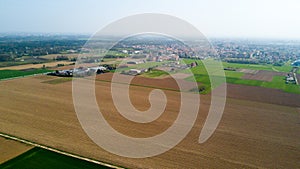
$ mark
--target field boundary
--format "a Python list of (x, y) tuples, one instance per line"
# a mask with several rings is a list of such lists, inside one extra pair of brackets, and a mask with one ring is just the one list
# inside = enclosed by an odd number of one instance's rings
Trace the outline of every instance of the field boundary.
[(122, 167), (116, 166), (114, 165), (99, 161), (85, 157), (84, 157), (70, 153), (53, 148), (43, 145), (36, 143), (20, 138), (13, 136), (0, 132), (0, 136), (5, 138), (8, 139), (20, 142), (26, 144), (31, 145), (35, 147), (37, 147), (54, 152), (71, 157), (86, 161), (97, 164), (111, 168), (116, 169), (125, 169)]

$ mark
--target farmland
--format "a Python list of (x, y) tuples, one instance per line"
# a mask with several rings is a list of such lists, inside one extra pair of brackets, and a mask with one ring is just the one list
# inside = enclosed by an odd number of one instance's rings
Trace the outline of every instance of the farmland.
[(142, 76), (152, 78), (160, 77), (164, 77), (170, 74), (167, 74), (169, 73), (160, 70), (154, 69), (156, 70), (152, 70), (143, 74), (142, 75)]
[[(292, 67), (288, 65), (281, 66), (265, 65), (242, 64), (230, 63), (223, 62), (223, 66), (224, 68), (228, 67), (236, 69), (257, 70), (258, 73), (254, 75), (250, 75), (252, 78), (249, 78), (249, 74), (239, 71), (235, 71), (225, 70), (226, 81), (227, 83), (245, 85), (256, 86), (260, 86), (262, 87), (278, 89), (286, 92), (300, 94), (300, 86), (292, 84), (286, 84), (284, 75), (292, 69)], [(201, 83), (207, 88), (206, 93), (210, 91), (210, 81), (204, 65), (201, 61), (197, 61), (200, 66), (196, 67), (190, 69), (194, 74), (196, 81)], [(206, 64), (213, 64), (214, 60), (206, 61)], [(186, 63), (190, 63), (194, 60), (185, 60)], [(192, 80), (194, 77), (188, 77), (187, 80)], [(254, 76), (258, 78), (255, 78), (260, 80), (255, 80)]]
[(18, 77), (26, 76), (31, 75), (45, 73), (50, 72), (50, 70), (44, 69), (30, 69), (28, 70), (0, 70), (0, 80), (3, 79)]
[(29, 169), (41, 169), (39, 168), (48, 169), (59, 168), (78, 169), (84, 168), (86, 169), (105, 168), (109, 168), (107, 167), (101, 166), (96, 164), (81, 160), (70, 157), (43, 149), (36, 147), (32, 149), (0, 165), (1, 169), (12, 169), (16, 168)]
[(28, 145), (8, 139), (0, 137), (0, 153), (1, 151), (0, 158), (0, 164), (9, 160), (29, 150), (33, 148), (33, 146)]
[(60, 61), (56, 62), (51, 62), (39, 64), (24, 64), (20, 65), (12, 66), (1, 67), (0, 70), (16, 70), (33, 69), (40, 69), (44, 67), (46, 68), (51, 67), (57, 67), (57, 65), (69, 65), (73, 63), (74, 62), (64, 61)]
[[(218, 87), (225, 84), (219, 81), (222, 71), (215, 66), (216, 60), (206, 57), (213, 53), (207, 51), (204, 56), (200, 56), (186, 46), (181, 47), (176, 43), (170, 41), (166, 42), (150, 38), (149, 45), (146, 40), (140, 45), (135, 45), (135, 40), (115, 45), (102, 59), (100, 54), (95, 57), (90, 47), (81, 48), (85, 41), (79, 40), (68, 43), (68, 41), (55, 42), (56, 40), (42, 42), (34, 41), (23, 44), (14, 42), (10, 48), (7, 44), (1, 56), (0, 71), (0, 79), (10, 79), (0, 81), (0, 132), (36, 144), (24, 145), (0, 137), (0, 168), (98, 168), (99, 166), (61, 154), (65, 153), (128, 168), (298, 168), (300, 164), (300, 129), (299, 125), (300, 101), (300, 87), (286, 81), (285, 77), (292, 68), (289, 63), (297, 57), (298, 48), (272, 46), (263, 49), (234, 46), (232, 49), (229, 45), (217, 44), (217, 50), (221, 52), (221, 59), (232, 63), (222, 62), (227, 83), (226, 98), (226, 103), (223, 116), (214, 134), (204, 143), (199, 144), (199, 136), (207, 119), (211, 118), (209, 111), (220, 107), (210, 107), (213, 103), (211, 90), (218, 91)], [(73, 78), (41, 75), (49, 71), (71, 69), (75, 67), (74, 61), (82, 48), (83, 67), (90, 67), (101, 64), (117, 65), (121, 68), (107, 73), (96, 75), (94, 83), (96, 106), (107, 122), (114, 130), (128, 137), (145, 138), (161, 135), (176, 123), (179, 128), (173, 133), (179, 136), (179, 130), (192, 124), (187, 120), (177, 123), (177, 119), (182, 116), (189, 117), (188, 113), (192, 112), (194, 105), (199, 107), (197, 116), (192, 119), (196, 121), (183, 140), (170, 150), (152, 157), (144, 158), (130, 158), (117, 155), (96, 144), (85, 132), (79, 120), (74, 106), (75, 94), (73, 90), (72, 81), (86, 80), (92, 82), (92, 76), (87, 76), (93, 69), (81, 69), (88, 74)], [(148, 96), (154, 89), (161, 90), (167, 100), (162, 114), (149, 123), (138, 123), (125, 118), (120, 110), (131, 112), (117, 107), (112, 96), (112, 85), (118, 98), (125, 96), (123, 91), (129, 90), (128, 97), (135, 109), (145, 112), (162, 100), (150, 101), (152, 95)], [(191, 92), (202, 99), (197, 103), (187, 105), (183, 104), (182, 96)], [(97, 136), (101, 140), (110, 139), (109, 130), (101, 128)], [(92, 109), (92, 101), (83, 103), (84, 118), (89, 118), (88, 110)], [(142, 153), (147, 149), (125, 145), (125, 149), (119, 148), (126, 153), (131, 153), (134, 148)], [(162, 142), (152, 142), (160, 149), (167, 147), (169, 136)], [(121, 141), (112, 139), (105, 143), (117, 149)], [(87, 86), (82, 85), (77, 95), (91, 97), (84, 92)], [(129, 87), (126, 82), (131, 72), (139, 72), (132, 75)], [(211, 87), (210, 77), (216, 78), (218, 82)], [(129, 106), (128, 102), (119, 99), (120, 106)], [(96, 129), (95, 124), (87, 123), (87, 129)], [(112, 83), (113, 72), (117, 73), (118, 77)], [(186, 112), (179, 114), (181, 107), (187, 107)], [(209, 76), (205, 66), (210, 66), (209, 72), (214, 75)], [(194, 86), (194, 79), (199, 87)], [(101, 45), (107, 41), (99, 41)], [(98, 120), (94, 117), (90, 122)], [(133, 113), (133, 117), (140, 116)]]
[[(134, 168), (214, 168), (296, 168), (300, 165), (298, 157), (300, 156), (299, 120), (299, 95), (282, 92), (278, 90), (246, 85), (229, 85), (227, 102), (222, 120), (214, 135), (204, 144), (198, 144), (199, 133), (206, 118), (210, 103), (210, 95), (201, 95), (200, 110), (194, 126), (186, 138), (170, 151), (154, 157), (142, 159), (134, 159), (121, 157), (110, 153), (95, 145), (83, 131), (75, 113), (72, 101), (72, 86), (70, 81), (54, 84), (42, 83), (57, 78), (42, 76), (29, 77), (0, 82), (1, 93), (0, 98), (0, 131), (61, 150), (124, 167)], [(102, 74), (97, 77), (96, 86), (96, 95), (99, 107), (105, 118), (117, 131), (132, 137), (147, 137), (155, 135), (167, 129), (177, 117), (180, 100), (180, 93), (172, 90), (164, 90), (168, 100), (164, 114), (153, 122), (146, 124), (138, 124), (127, 120), (119, 114), (114, 105), (110, 94), (111, 88), (109, 81), (101, 80), (110, 74)], [(137, 109), (146, 111), (149, 107), (148, 94), (153, 88), (143, 86), (133, 85), (130, 89), (130, 98)], [(269, 100), (263, 91), (273, 94), (269, 97), (277, 99)], [(169, 82), (161, 85), (174, 85)], [(169, 86), (160, 86), (164, 89)], [(158, 88), (161, 84), (155, 84)], [(132, 82), (137, 83), (138, 79)]]

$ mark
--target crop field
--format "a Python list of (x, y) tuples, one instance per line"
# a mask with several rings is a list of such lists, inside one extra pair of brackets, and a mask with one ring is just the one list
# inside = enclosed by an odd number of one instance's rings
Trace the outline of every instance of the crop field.
[(170, 74), (167, 73), (167, 72), (159, 70), (153, 69), (155, 70), (152, 70), (148, 72), (142, 74), (142, 76), (151, 78), (164, 77)]
[(74, 62), (64, 61), (58, 61), (56, 62), (50, 62), (38, 64), (24, 64), (15, 66), (1, 67), (0, 70), (16, 70), (33, 69), (39, 69), (43, 68), (44, 64), (46, 68), (49, 67), (55, 67), (59, 64), (61, 64), (68, 65), (73, 63)]
[[(257, 70), (256, 74), (246, 73), (239, 71), (233, 71), (225, 70), (226, 81), (227, 83), (244, 85), (257, 86), (269, 88), (278, 89), (290, 93), (300, 94), (300, 86), (292, 84), (285, 84), (285, 76), (286, 72), (288, 72), (293, 68), (288, 65), (281, 66), (283, 67), (268, 65), (263, 65), (243, 64), (227, 63), (223, 62), (223, 66), (232, 68), (236, 69), (253, 70)], [(203, 93), (209, 93), (211, 89), (210, 80), (204, 65), (201, 61), (197, 61), (199, 66), (190, 69), (194, 74), (196, 81), (202, 84), (207, 90)], [(196, 60), (187, 59), (189, 60), (185, 60), (186, 63), (194, 62)], [(216, 61), (210, 60), (206, 63), (210, 64)], [(191, 81), (194, 77), (189, 77), (185, 79)]]
[(263, 70), (279, 72), (289, 72), (292, 68), (292, 66), (288, 63), (284, 64), (286, 65), (280, 66), (275, 66), (267, 64), (266, 65), (254, 64), (245, 64), (231, 63), (223, 62), (223, 66), (226, 67), (230, 67), (240, 69), (246, 69), (259, 70)]
[(45, 73), (50, 72), (50, 70), (44, 69), (30, 69), (28, 70), (0, 70), (0, 80), (3, 79), (18, 77), (26, 76), (31, 75)]
[[(121, 157), (110, 153), (97, 146), (84, 132), (77, 118), (72, 101), (72, 81), (54, 84), (42, 83), (56, 78), (41, 76), (28, 77), (0, 82), (1, 93), (0, 98), (0, 131), (28, 140), (64, 151), (129, 168), (297, 168), (300, 164), (299, 158), (300, 154), (300, 134), (299, 121), (300, 105), (299, 101), (300, 95), (288, 93), (277, 90), (254, 86), (228, 84), (228, 92), (225, 110), (223, 117), (214, 135), (204, 144), (199, 144), (198, 140), (201, 129), (206, 119), (210, 104), (210, 95), (201, 95), (200, 108), (195, 124), (183, 141), (169, 151), (154, 157), (139, 159)], [(115, 130), (128, 136), (137, 137), (148, 137), (161, 133), (171, 126), (177, 116), (180, 105), (180, 92), (169, 90), (163, 90), (168, 100), (165, 111), (159, 118), (152, 122), (146, 124), (135, 123), (126, 119), (118, 113), (111, 96), (111, 83), (105, 80), (101, 81), (102, 76), (106, 76), (110, 74), (100, 74), (95, 84), (97, 102), (100, 110), (107, 121)], [(153, 86), (134, 85), (130, 86), (130, 97), (133, 105), (140, 110), (147, 110), (150, 105), (148, 98), (149, 93), (157, 86), (163, 88), (174, 84), (169, 82), (156, 81), (150, 78), (153, 82), (148, 84)], [(50, 157), (44, 160), (56, 159), (55, 155), (42, 151), (37, 152)], [(265, 92), (270, 93), (271, 100), (266, 96)], [(119, 85), (121, 91), (123, 89), (123, 85)], [(34, 156), (34, 158), (41, 158), (41, 156)], [(104, 133), (102, 137), (108, 137)], [(118, 144), (116, 141), (110, 144)], [(32, 152), (37, 151), (33, 148)]]
[(54, 84), (58, 84), (70, 81), (72, 81), (72, 78), (70, 77), (59, 77), (49, 80), (43, 82), (43, 83)]
[(26, 169), (61, 169), (92, 169), (109, 168), (107, 167), (101, 166), (96, 164), (81, 160), (60, 154), (47, 150), (36, 147), (0, 165), (0, 168), (5, 169), (15, 169), (19, 168)]
[(270, 81), (268, 82), (272, 81), (274, 76), (284, 76), (288, 73), (281, 72), (267, 71), (261, 70), (259, 70), (254, 73), (245, 73), (243, 77), (242, 78), (242, 79), (255, 80), (266, 81)]

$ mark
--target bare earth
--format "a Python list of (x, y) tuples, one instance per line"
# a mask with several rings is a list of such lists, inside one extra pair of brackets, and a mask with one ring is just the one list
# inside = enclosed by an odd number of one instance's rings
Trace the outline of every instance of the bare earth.
[(275, 76), (283, 76), (287, 74), (288, 73), (278, 72), (271, 71), (259, 70), (250, 70), (255, 72), (254, 73), (252, 72), (242, 71), (240, 72), (245, 72), (245, 75), (241, 78), (246, 79), (253, 80), (270, 81), (268, 82), (272, 81), (274, 75)]
[(15, 141), (3, 138), (4, 137), (0, 137), (0, 164), (11, 159), (12, 159), (17, 156), (24, 153), (34, 147)]
[(0, 68), (0, 70), (20, 70), (34, 68), (42, 68), (44, 64), (47, 67), (54, 67), (58, 65), (56, 64), (63, 64), (67, 65), (72, 63), (73, 62), (65, 61), (59, 61), (57, 62), (53, 62), (38, 64), (32, 64), (20, 65), (16, 66), (4, 67)]
[[(157, 88), (161, 88), (175, 90), (179, 90), (179, 87), (176, 82), (171, 76), (167, 76), (163, 78), (148, 78), (141, 76), (135, 76), (131, 82), (131, 84), (138, 85), (147, 86)], [(193, 86), (194, 82), (190, 82), (183, 79), (184, 75), (178, 74), (177, 76), (176, 74), (174, 75), (178, 82), (181, 83), (183, 92), (184, 91), (188, 91), (192, 89), (194, 85)], [(113, 73), (106, 73), (104, 74), (98, 75), (96, 78), (97, 80), (110, 81), (112, 80)], [(122, 79), (126, 79), (128, 75), (122, 75), (120, 74), (116, 80), (116, 82), (120, 82), (125, 81)]]
[[(106, 151), (94, 144), (85, 133), (78, 122), (72, 101), (71, 82), (55, 84), (41, 83), (49, 79), (42, 76), (0, 81), (0, 131), (9, 134), (66, 151), (100, 160), (106, 162), (130, 168), (298, 168), (300, 164), (300, 119), (299, 104), (289, 105), (286, 101), (279, 104), (278, 100), (270, 103), (254, 98), (248, 100), (247, 96), (238, 97), (234, 90), (235, 86), (229, 86), (227, 102), (223, 117), (217, 130), (209, 140), (203, 144), (198, 143), (199, 134), (206, 118), (210, 103), (210, 95), (201, 95), (200, 109), (195, 125), (185, 139), (170, 151), (154, 157), (142, 159), (133, 159), (117, 156)], [(113, 105), (110, 93), (110, 82), (96, 81), (96, 94), (100, 109), (110, 125), (120, 132), (129, 136), (140, 137), (149, 137), (162, 132), (168, 128), (176, 118), (180, 102), (180, 93), (173, 91), (164, 91), (168, 99), (166, 110), (157, 120), (148, 124), (139, 124), (128, 121), (121, 116)], [(147, 99), (151, 88), (139, 86), (130, 86), (130, 95), (133, 105), (140, 110), (146, 110), (150, 105)], [(271, 96), (281, 98), (283, 93), (275, 93)], [(167, 86), (163, 81), (159, 81), (163, 87)], [(284, 98), (294, 100), (293, 95)], [(253, 92), (251, 88), (246, 88), (249, 93)], [(238, 91), (244, 91), (244, 87), (240, 87)]]

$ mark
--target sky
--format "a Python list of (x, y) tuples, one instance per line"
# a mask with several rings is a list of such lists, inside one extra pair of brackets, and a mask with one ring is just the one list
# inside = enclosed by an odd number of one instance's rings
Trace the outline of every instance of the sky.
[(36, 0), (0, 0), (0, 32), (7, 32), (52, 33), (95, 33), (105, 26), (117, 20), (130, 15), (145, 13), (159, 13), (171, 15), (182, 19), (193, 25), (206, 36), (211, 37), (228, 37), (251, 38), (273, 38), (300, 39), (300, 0), (50, 0), (46, 1)]

